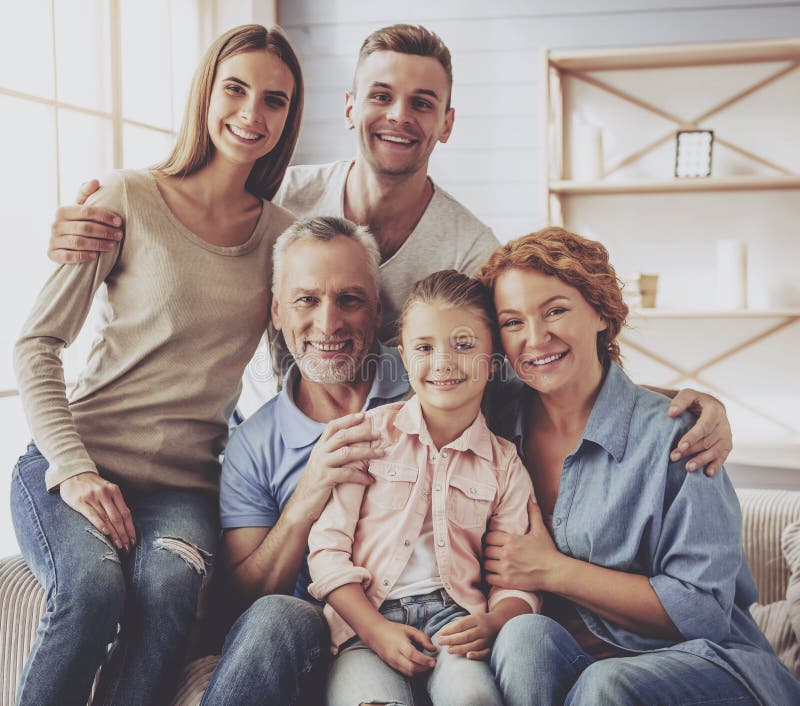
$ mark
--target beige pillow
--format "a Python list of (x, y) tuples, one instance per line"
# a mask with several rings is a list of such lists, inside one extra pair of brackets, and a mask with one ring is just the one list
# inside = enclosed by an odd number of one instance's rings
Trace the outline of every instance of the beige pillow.
[(792, 672), (796, 678), (800, 678), (800, 520), (785, 526), (781, 536), (781, 545), (783, 556), (790, 571), (790, 575), (785, 599), (766, 605), (756, 604), (750, 609), (758, 625), (770, 642), (781, 660)]

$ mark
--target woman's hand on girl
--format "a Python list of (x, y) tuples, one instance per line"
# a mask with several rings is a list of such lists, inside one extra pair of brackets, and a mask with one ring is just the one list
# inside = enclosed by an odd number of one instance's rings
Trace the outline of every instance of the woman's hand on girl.
[(72, 476), (58, 485), (61, 498), (67, 505), (81, 514), (101, 533), (110, 537), (117, 549), (129, 551), (136, 541), (136, 534), (130, 511), (118, 486), (106, 480), (95, 472), (91, 471)]
[(493, 586), (528, 591), (549, 590), (560, 566), (567, 558), (559, 551), (545, 526), (540, 508), (532, 499), (528, 504), (530, 525), (528, 533), (524, 535), (516, 535), (496, 530), (487, 533), (485, 540), (484, 564), (487, 582)]
[(364, 641), (385, 663), (405, 676), (409, 677), (430, 671), (436, 664), (435, 659), (421, 651), (420, 647), (432, 652), (437, 650), (430, 638), (422, 631), (411, 626), (383, 619), (374, 626)]

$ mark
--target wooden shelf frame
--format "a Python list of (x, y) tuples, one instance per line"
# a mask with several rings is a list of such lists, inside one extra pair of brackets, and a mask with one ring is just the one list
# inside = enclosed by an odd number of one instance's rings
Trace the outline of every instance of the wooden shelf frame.
[(630, 194), (685, 192), (713, 192), (800, 189), (800, 174), (789, 176), (731, 177), (655, 180), (629, 181), (550, 181), (549, 189), (552, 194), (565, 195)]
[(682, 310), (651, 308), (638, 308), (630, 310), (630, 318), (657, 319), (740, 319), (769, 318), (800, 319), (800, 309), (790, 308), (786, 309), (762, 310), (741, 309), (727, 310), (720, 309), (696, 310)]
[(775, 40), (727, 43), (697, 44), (627, 48), (611, 50), (557, 51), (550, 52), (550, 62), (553, 67), (568, 71), (597, 71), (672, 68), (749, 63), (767, 63), (800, 59), (800, 39), (791, 38)]
[(671, 388), (685, 380), (694, 381), (702, 387), (735, 403), (741, 407), (792, 434), (800, 437), (800, 425), (788, 423), (784, 420), (776, 418), (768, 411), (759, 408), (740, 398), (733, 392), (713, 384), (704, 377), (703, 373), (789, 327), (800, 324), (800, 310), (796, 309), (751, 311), (751, 310), (685, 312), (653, 309), (638, 309), (631, 313), (631, 318), (657, 319), (748, 318), (779, 319), (758, 333), (734, 345), (721, 350), (718, 354), (692, 367), (686, 367), (665, 356), (659, 352), (632, 340), (623, 333), (621, 339), (622, 345), (667, 368), (675, 374), (674, 378), (664, 383), (662, 387)]
[[(800, 68), (800, 38), (774, 41), (721, 44), (673, 46), (586, 52), (544, 52), (544, 68), (542, 121), (543, 157), (540, 172), (542, 179), (542, 208), (547, 222), (556, 225), (564, 225), (562, 197), (581, 194), (656, 193), (703, 191), (733, 191), (800, 188), (800, 175), (715, 133), (715, 141), (733, 151), (776, 172), (780, 176), (735, 177), (683, 180), (651, 180), (639, 182), (577, 182), (564, 180), (564, 102), (562, 84), (564, 77), (571, 77), (592, 85), (640, 108), (675, 124), (676, 129), (698, 129), (704, 120), (727, 109), (790, 73)], [(589, 74), (594, 71), (650, 69), (662, 68), (755, 63), (760, 62), (787, 62), (784, 66), (758, 81), (747, 86), (701, 114), (689, 118), (677, 115), (636, 97)], [(627, 155), (604, 171), (607, 176), (640, 159), (674, 137), (676, 130), (671, 130)]]

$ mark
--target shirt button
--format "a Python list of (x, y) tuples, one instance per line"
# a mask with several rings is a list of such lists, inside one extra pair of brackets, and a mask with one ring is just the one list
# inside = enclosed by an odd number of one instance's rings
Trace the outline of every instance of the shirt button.
[(407, 538), (405, 541), (404, 539), (404, 546), (410, 546), (410, 542)]
[(555, 518), (554, 520), (554, 524), (557, 526), (561, 525), (562, 521), (562, 519), (560, 518)]
[(437, 485), (436, 484), (435, 489), (437, 492), (441, 491), (441, 485)]
[(435, 462), (437, 458), (435, 455), (432, 455), (430, 459), (432, 461), (430, 462)]
[(386, 579), (384, 579), (382, 583), (383, 583), (383, 586), (387, 586), (389, 585), (389, 581)]
[(422, 495), (427, 498), (429, 496), (429, 492), (426, 488), (426, 490), (423, 490)]
[(397, 472), (397, 471), (393, 469), (394, 470), (389, 470), (388, 475), (391, 476), (396, 476)]
[(445, 545), (445, 543), (444, 539), (439, 539), (437, 543), (439, 547), (444, 547)]
[(477, 493), (477, 489), (474, 487), (470, 487), (469, 492), (471, 495), (475, 495)]
[(447, 451), (442, 451), (441, 453), (441, 457), (443, 458), (447, 458), (448, 454)]

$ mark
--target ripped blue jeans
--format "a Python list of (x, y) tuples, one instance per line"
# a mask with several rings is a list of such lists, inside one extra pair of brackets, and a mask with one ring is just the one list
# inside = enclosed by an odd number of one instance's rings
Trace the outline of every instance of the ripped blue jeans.
[(138, 540), (130, 555), (120, 552), (81, 515), (63, 502), (58, 493), (49, 493), (45, 486), (46, 460), (32, 442), (16, 465), (12, 474), (11, 511), (16, 535), (25, 560), (46, 591), (46, 609), (25, 666), (17, 695), (18, 706), (86, 705), (98, 666), (104, 667), (93, 704), (169, 704), (169, 695), (183, 663), (188, 637), (194, 623), (200, 589), (213, 559), (219, 536), (217, 498), (211, 494), (179, 489), (164, 489), (146, 493), (120, 488), (132, 514)]

